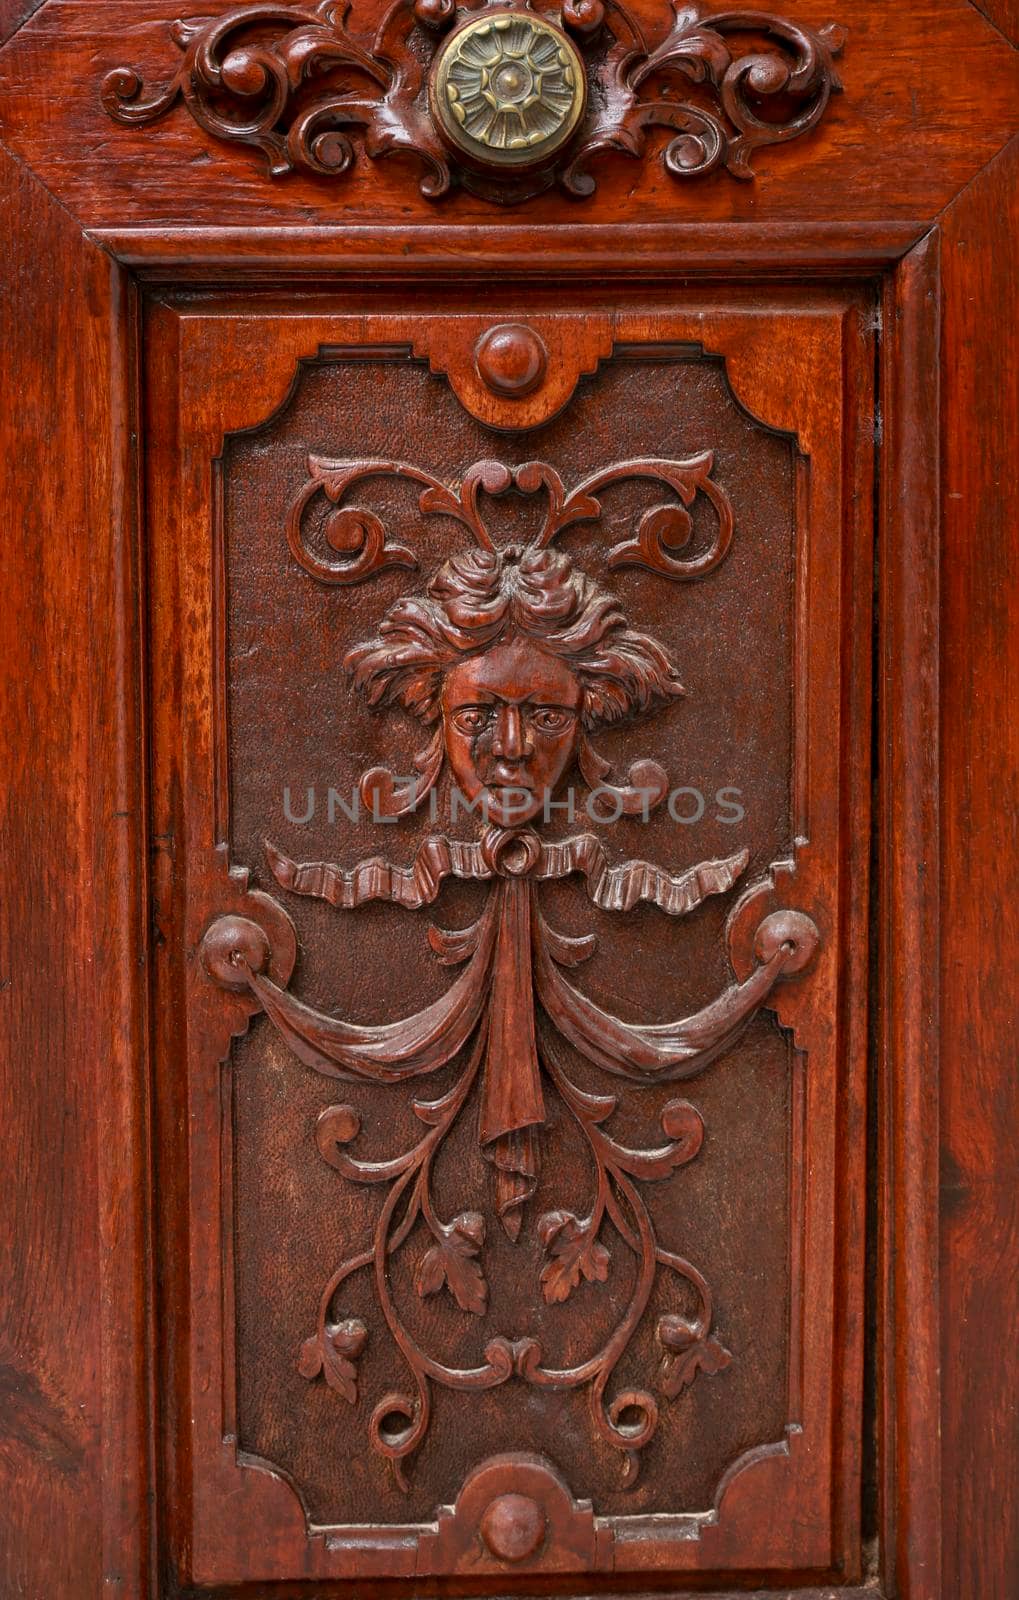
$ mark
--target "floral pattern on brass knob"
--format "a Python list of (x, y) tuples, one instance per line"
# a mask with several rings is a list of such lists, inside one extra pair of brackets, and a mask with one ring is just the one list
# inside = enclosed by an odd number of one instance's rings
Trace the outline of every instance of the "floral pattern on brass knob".
[(585, 110), (587, 81), (583, 65), (574, 45), (557, 26), (535, 15), (511, 14), (476, 17), (454, 32), (436, 57), (432, 96), (433, 111), (445, 137), (461, 151), (490, 166), (529, 166), (551, 158), (574, 133)]

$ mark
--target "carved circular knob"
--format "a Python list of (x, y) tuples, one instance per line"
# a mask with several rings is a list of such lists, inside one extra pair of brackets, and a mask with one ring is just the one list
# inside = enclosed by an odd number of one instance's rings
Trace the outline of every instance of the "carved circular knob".
[(530, 829), (503, 829), (491, 827), (485, 830), (481, 840), (482, 859), (491, 871), (499, 876), (521, 877), (527, 875), (536, 865), (540, 855), (540, 842), (536, 834)]
[(270, 948), (268, 937), (260, 926), (249, 919), (236, 915), (224, 915), (217, 918), (207, 930), (201, 942), (200, 953), (203, 966), (210, 977), (224, 989), (242, 991), (248, 988), (244, 968), (256, 973), (262, 973), (269, 964)]
[(585, 111), (587, 88), (586, 72), (576, 48), (558, 26), (530, 12), (507, 12), (493, 16), (486, 11), (453, 31), (434, 59), (430, 91), (432, 113), (445, 140), (476, 163), (489, 168), (524, 168), (547, 161), (571, 139)]
[(478, 374), (492, 392), (510, 398), (521, 398), (532, 392), (541, 382), (547, 370), (548, 355), (545, 344), (531, 328), (517, 324), (500, 324), (488, 330), (476, 344), (475, 358)]
[(782, 971), (788, 976), (798, 972), (807, 965), (819, 944), (820, 934), (814, 922), (803, 913), (792, 910), (779, 910), (766, 917), (758, 927), (755, 937), (755, 955), (760, 962), (767, 963), (784, 947), (788, 952)]
[(501, 1561), (516, 1563), (524, 1560), (535, 1553), (545, 1536), (546, 1517), (539, 1505), (530, 1497), (514, 1493), (497, 1496), (488, 1506), (481, 1519), (481, 1534), (491, 1554)]

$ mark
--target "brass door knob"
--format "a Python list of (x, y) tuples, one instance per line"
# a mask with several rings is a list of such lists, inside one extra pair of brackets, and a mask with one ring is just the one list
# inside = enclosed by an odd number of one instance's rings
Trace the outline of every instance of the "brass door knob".
[(475, 164), (487, 168), (524, 168), (540, 165), (554, 156), (574, 134), (586, 108), (587, 78), (579, 53), (561, 29), (540, 16), (512, 11), (494, 15), (488, 10), (457, 28), (438, 51), (433, 65), (430, 94), (433, 117), (446, 141)]

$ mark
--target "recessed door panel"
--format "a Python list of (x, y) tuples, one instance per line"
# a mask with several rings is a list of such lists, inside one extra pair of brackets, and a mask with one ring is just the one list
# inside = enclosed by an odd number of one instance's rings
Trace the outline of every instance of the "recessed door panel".
[(176, 1547), (194, 1582), (466, 1574), (496, 1585), (511, 1573), (854, 1569), (859, 1471), (867, 774), (869, 384), (866, 304), (836, 292), (751, 304), (735, 292), (695, 304), (453, 306), (439, 294), (426, 313), (309, 298), (290, 308), (214, 299), (152, 308), (149, 402), (165, 419), (150, 471), (157, 873), (164, 962), (158, 1104), (167, 1174), (160, 1217), (171, 1341), (162, 1373)]

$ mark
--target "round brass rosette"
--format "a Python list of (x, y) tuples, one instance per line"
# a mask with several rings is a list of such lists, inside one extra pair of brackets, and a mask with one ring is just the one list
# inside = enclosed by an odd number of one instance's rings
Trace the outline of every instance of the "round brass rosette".
[(541, 164), (562, 148), (575, 132), (585, 110), (587, 83), (583, 64), (571, 41), (553, 23), (530, 13), (512, 11), (493, 15), (485, 12), (453, 32), (435, 58), (431, 83), (432, 112), (445, 138), (460, 152), (489, 168), (519, 168)]

